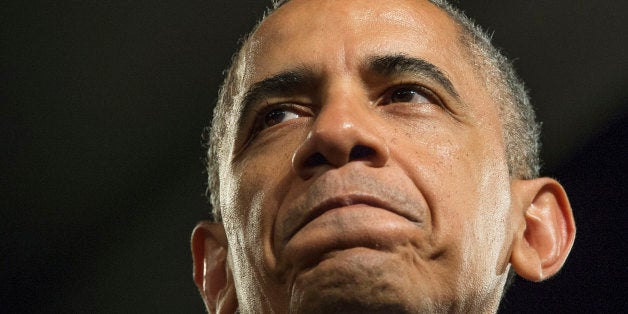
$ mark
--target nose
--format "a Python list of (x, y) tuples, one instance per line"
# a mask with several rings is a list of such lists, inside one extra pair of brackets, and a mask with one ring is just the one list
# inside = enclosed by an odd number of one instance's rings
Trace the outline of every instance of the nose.
[(313, 176), (319, 171), (324, 171), (330, 168), (339, 168), (351, 162), (361, 162), (371, 167), (382, 167), (387, 163), (390, 154), (387, 144), (383, 135), (378, 133), (377, 118), (373, 108), (366, 104), (352, 103), (348, 101), (338, 101), (325, 104), (314, 121), (312, 127), (305, 140), (293, 154), (292, 165), (296, 173), (303, 179), (307, 179)]

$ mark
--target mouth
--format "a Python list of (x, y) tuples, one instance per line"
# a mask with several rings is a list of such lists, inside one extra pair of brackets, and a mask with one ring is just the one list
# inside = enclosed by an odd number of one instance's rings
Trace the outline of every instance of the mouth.
[(316, 205), (305, 215), (301, 221), (293, 226), (284, 239), (284, 244), (292, 238), (297, 233), (307, 225), (314, 220), (328, 212), (338, 209), (358, 205), (362, 205), (387, 211), (402, 217), (415, 224), (419, 224), (421, 222), (419, 218), (412, 215), (412, 213), (399, 207), (392, 206), (391, 204), (380, 198), (372, 195), (356, 193), (331, 197), (323, 200)]
[(384, 176), (358, 167), (344, 167), (344, 168), (326, 172), (305, 188), (298, 186), (294, 188), (297, 195), (293, 195), (282, 203), (289, 206), (280, 206), (276, 218), (277, 224), (273, 234), (273, 251), (281, 268), (301, 268), (316, 263), (329, 253), (365, 248), (374, 252), (391, 252), (397, 249), (421, 238), (428, 232), (429, 224), (424, 223), (430, 219), (430, 213), (426, 201), (412, 182), (401, 179), (392, 179), (393, 175)]

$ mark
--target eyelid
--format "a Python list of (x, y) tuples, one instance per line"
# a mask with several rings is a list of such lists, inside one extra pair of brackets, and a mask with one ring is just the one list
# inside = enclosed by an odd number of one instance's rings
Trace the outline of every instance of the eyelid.
[(411, 83), (401, 82), (387, 88), (384, 92), (382, 98), (385, 99), (390, 99), (392, 93), (399, 89), (405, 88), (413, 90), (419, 93), (431, 102), (446, 109), (446, 107), (440, 97), (433, 91), (429, 88), (417, 83)]
[(311, 111), (308, 106), (292, 101), (283, 101), (285, 102), (269, 103), (264, 104), (266, 105), (261, 106), (252, 113), (254, 116), (254, 121), (250, 131), (249, 131), (251, 139), (252, 139), (262, 131), (273, 127), (275, 126), (264, 127), (265, 119), (267, 115), (273, 111), (278, 109), (282, 110), (291, 111), (295, 113), (300, 116), (304, 116), (311, 115)]

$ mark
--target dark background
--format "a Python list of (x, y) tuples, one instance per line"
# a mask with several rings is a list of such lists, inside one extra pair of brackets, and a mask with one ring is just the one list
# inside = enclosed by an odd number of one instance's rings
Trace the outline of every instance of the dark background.
[[(239, 39), (261, 15), (266, 1), (112, 1), (3, 1), (0, 5), (0, 73), (1, 99), (0, 132), (2, 140), (1, 197), (0, 312), (203, 313), (203, 307), (192, 281), (188, 237), (196, 221), (207, 218), (201, 139), (223, 72)], [(542, 285), (517, 280), (501, 305), (505, 312), (628, 312), (626, 298), (628, 275), (626, 238), (628, 189), (628, 44), (628, 1), (465, 1), (461, 6), (481, 24), (494, 32), (495, 42), (512, 58), (528, 86), (544, 127), (543, 174), (558, 177), (570, 194), (578, 228), (577, 241), (562, 273)]]

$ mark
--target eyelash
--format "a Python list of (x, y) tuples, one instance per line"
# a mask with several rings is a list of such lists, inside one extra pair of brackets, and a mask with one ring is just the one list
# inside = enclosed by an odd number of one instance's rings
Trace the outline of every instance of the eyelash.
[(305, 110), (303, 110), (304, 105), (300, 105), (295, 103), (283, 103), (273, 104), (267, 103), (259, 108), (254, 112), (255, 118), (253, 128), (253, 133), (252, 138), (265, 129), (264, 125), (267, 115), (276, 110), (291, 110), (298, 113), (302, 115), (306, 115)]
[(426, 87), (413, 83), (408, 83), (402, 82), (400, 83), (388, 88), (383, 94), (382, 99), (388, 100), (388, 103), (379, 105), (387, 105), (395, 103), (390, 100), (392, 97), (394, 92), (404, 89), (410, 90), (416, 92), (425, 98), (431, 103), (435, 104), (441, 107), (445, 107), (440, 99), (433, 91)]

